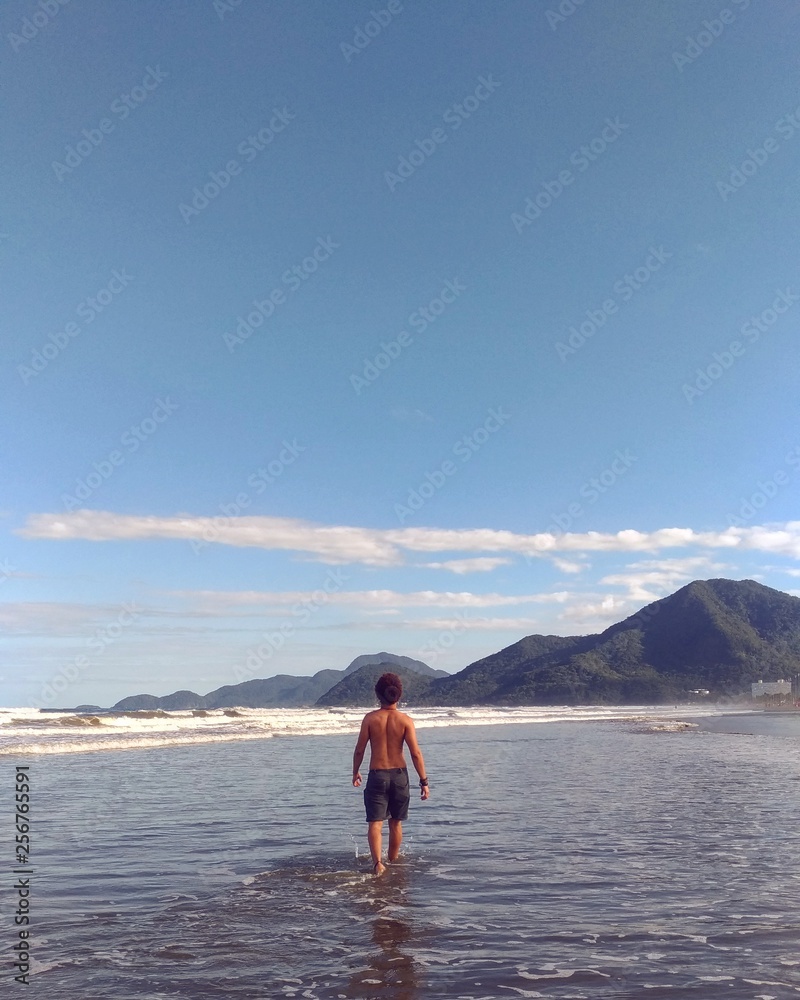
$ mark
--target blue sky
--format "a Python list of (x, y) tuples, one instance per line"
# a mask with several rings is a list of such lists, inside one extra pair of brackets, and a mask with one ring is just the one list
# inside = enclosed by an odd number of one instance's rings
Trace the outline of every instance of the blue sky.
[(695, 578), (753, 578), (790, 593), (798, 586), (800, 433), (795, 414), (800, 288), (796, 244), (800, 187), (800, 98), (794, 81), (800, 12), (791, 0), (659, 3), (654, 0), (399, 3), (109, 2), (6, 3), (0, 17), (6, 151), (0, 220), (3, 467), (0, 530), (0, 609), (4, 638), (0, 702), (11, 705), (110, 704), (129, 693), (208, 689), (255, 677), (344, 666), (359, 653), (389, 649), (453, 671), (530, 633), (580, 634), (599, 630)]

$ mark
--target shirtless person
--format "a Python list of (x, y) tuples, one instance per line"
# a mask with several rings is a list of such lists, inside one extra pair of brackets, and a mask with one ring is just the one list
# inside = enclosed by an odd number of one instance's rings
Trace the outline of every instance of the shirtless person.
[(353, 786), (361, 786), (362, 778), (359, 770), (368, 741), (371, 753), (369, 774), (364, 793), (369, 844), (375, 875), (382, 875), (386, 869), (381, 860), (383, 822), (389, 816), (389, 838), (388, 859), (391, 863), (398, 857), (402, 840), (402, 821), (407, 818), (410, 797), (408, 774), (403, 753), (403, 743), (407, 745), (415, 768), (420, 778), (421, 799), (428, 799), (430, 795), (423, 757), (417, 742), (414, 724), (411, 718), (396, 708), (402, 694), (402, 682), (395, 673), (383, 673), (374, 688), (382, 707), (367, 714), (363, 719), (353, 758)]

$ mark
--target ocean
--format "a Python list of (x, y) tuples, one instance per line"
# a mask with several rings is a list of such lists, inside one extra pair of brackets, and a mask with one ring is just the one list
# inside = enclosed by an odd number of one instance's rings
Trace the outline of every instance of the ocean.
[(238, 715), (96, 716), (97, 723), (18, 709), (0, 710), (0, 793), (5, 841), (4, 898), (17, 900), (13, 867), (15, 766), (28, 767), (30, 798), (30, 986), (15, 983), (11, 955), (18, 931), (5, 905), (5, 996), (134, 1000), (274, 998), (416, 1000), (518, 997), (776, 1000), (800, 994), (799, 831), (800, 716), (717, 713), (708, 709), (429, 709), (414, 713), (431, 783), (430, 801), (413, 799), (400, 861), (378, 879), (371, 874), (361, 792), (349, 782), (359, 712), (315, 710), (242, 711)]

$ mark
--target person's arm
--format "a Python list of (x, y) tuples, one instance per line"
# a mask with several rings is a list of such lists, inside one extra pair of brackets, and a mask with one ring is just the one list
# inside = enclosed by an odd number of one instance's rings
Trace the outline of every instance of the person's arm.
[(358, 787), (362, 782), (362, 778), (359, 770), (361, 765), (369, 738), (369, 728), (366, 715), (362, 721), (360, 731), (354, 753), (353, 760), (353, 777), (352, 782), (354, 786)]
[[(430, 793), (423, 756), (417, 741), (415, 727), (413, 721), (409, 717), (404, 737), (407, 746), (415, 769), (420, 779), (421, 785), (421, 798), (424, 800), (429, 798)], [(424, 785), (421, 784), (425, 781)]]

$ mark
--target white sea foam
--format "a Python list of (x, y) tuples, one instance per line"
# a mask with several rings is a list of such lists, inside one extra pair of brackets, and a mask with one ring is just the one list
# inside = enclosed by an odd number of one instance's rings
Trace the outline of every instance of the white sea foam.
[[(256, 740), (295, 735), (307, 736), (357, 733), (364, 710), (335, 708), (212, 710), (201, 716), (188, 711), (161, 713), (106, 713), (42, 712), (29, 708), (0, 708), (0, 753), (23, 755), (58, 754)], [(665, 707), (555, 706), (548, 707), (486, 708), (411, 708), (417, 727), (422, 728), (530, 723), (575, 722), (606, 720), (679, 727), (678, 719), (723, 714), (719, 709), (693, 706)]]

